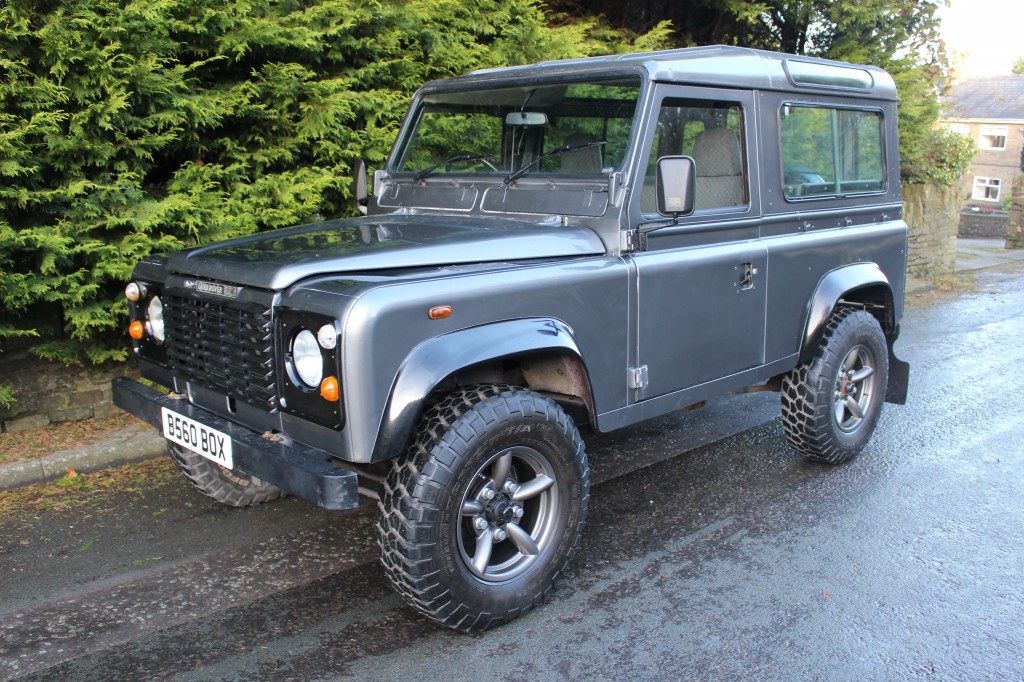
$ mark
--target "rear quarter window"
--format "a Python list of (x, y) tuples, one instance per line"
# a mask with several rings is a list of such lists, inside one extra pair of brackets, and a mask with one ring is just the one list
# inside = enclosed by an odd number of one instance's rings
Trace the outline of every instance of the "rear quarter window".
[(780, 129), (784, 196), (788, 199), (806, 199), (885, 191), (885, 169), (882, 138), (882, 114), (877, 111), (847, 109), (814, 105), (784, 104), (780, 111)]

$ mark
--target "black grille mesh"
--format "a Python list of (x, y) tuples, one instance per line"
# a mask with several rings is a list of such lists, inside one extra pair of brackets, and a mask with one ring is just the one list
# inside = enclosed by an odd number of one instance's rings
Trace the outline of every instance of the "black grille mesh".
[(224, 303), (172, 294), (163, 297), (168, 359), (172, 369), (199, 385), (235, 398), (260, 409), (271, 411), (277, 407), (277, 394), (274, 373), (272, 311), (262, 306), (237, 302)]

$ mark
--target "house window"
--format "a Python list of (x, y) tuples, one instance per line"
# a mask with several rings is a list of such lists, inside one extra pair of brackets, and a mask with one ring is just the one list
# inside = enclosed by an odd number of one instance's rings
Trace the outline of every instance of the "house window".
[(974, 200), (987, 201), (998, 201), (1000, 197), (1001, 180), (996, 178), (979, 177), (975, 177), (974, 181), (972, 197)]
[(969, 137), (971, 133), (971, 128), (969, 124), (947, 124), (946, 128), (953, 132)]
[(983, 150), (1002, 151), (1006, 149), (1006, 145), (1008, 126), (981, 126), (979, 143), (979, 147)]

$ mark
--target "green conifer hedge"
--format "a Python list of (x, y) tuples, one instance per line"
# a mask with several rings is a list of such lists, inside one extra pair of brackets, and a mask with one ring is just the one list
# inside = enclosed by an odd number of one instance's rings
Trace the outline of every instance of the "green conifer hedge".
[[(411, 92), (425, 80), (461, 74), (475, 68), (662, 46), (668, 29), (663, 25), (629, 45), (629, 37), (590, 19), (571, 22), (547, 15), (535, 0), (9, 0), (0, 6), (0, 345), (18, 336), (38, 355), (67, 362), (119, 360), (127, 356), (123, 335), (126, 306), (120, 293), (135, 261), (148, 254), (351, 213), (350, 172), (359, 157), (378, 165), (386, 156)], [(11, 395), (0, 386), (0, 403), (10, 403)]]

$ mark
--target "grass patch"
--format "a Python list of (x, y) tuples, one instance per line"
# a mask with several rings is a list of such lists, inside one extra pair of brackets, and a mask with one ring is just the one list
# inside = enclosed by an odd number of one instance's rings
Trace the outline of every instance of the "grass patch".
[(960, 295), (977, 291), (977, 285), (974, 272), (968, 272), (933, 278), (926, 280), (935, 288), (930, 290), (907, 296), (905, 300), (906, 308), (918, 308), (929, 307), (938, 303), (948, 301)]
[(1001, 254), (1005, 253), (1007, 249), (1004, 245), (978, 245), (976, 246), (971, 246), (970, 248), (989, 253), (994, 254)]
[(115, 416), (90, 419), (77, 422), (66, 422), (16, 433), (0, 433), (0, 464), (39, 458), (52, 453), (97, 442), (113, 433), (132, 426), (142, 426), (146, 424), (129, 414), (123, 413)]
[(86, 474), (72, 473), (53, 482), (0, 492), (0, 520), (5, 520), (29, 517), (45, 511), (79, 513), (100, 508), (113, 496), (128, 494), (143, 498), (157, 487), (178, 482), (180, 476), (169, 456)]
[(933, 283), (940, 291), (949, 292), (959, 292), (968, 293), (976, 290), (975, 274), (971, 273), (957, 273), (949, 276), (934, 278)]

